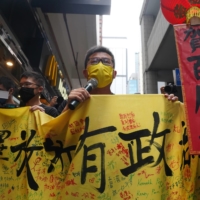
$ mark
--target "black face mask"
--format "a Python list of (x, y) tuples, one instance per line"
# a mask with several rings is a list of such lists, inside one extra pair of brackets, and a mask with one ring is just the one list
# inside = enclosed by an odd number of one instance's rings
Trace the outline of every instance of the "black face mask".
[(26, 103), (35, 96), (34, 92), (34, 88), (29, 88), (23, 87), (19, 90), (19, 94), (21, 98), (21, 100), (25, 103)]

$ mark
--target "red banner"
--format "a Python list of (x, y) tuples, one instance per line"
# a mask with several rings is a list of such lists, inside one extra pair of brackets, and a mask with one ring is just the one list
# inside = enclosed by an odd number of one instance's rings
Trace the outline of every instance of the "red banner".
[[(191, 154), (200, 154), (200, 26), (188, 26), (184, 24), (180, 25), (175, 25), (174, 27), (176, 43), (180, 71), (182, 84), (182, 90), (184, 102), (186, 113), (186, 118), (188, 130), (189, 144)], [(188, 139), (186, 137), (183, 141)]]

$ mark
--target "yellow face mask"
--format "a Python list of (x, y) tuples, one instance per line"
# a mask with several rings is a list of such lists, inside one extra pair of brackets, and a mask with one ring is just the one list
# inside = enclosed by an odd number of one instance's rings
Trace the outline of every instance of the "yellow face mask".
[(111, 83), (113, 79), (113, 68), (109, 66), (103, 65), (101, 62), (96, 65), (90, 65), (87, 69), (88, 75), (88, 79), (89, 81), (92, 77), (93, 78), (97, 79), (98, 83), (98, 84), (97, 88), (101, 88), (105, 87)]

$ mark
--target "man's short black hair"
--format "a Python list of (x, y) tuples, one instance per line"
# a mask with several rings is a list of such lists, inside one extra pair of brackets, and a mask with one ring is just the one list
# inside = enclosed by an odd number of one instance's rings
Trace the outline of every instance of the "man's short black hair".
[(32, 71), (26, 71), (21, 75), (20, 79), (24, 78), (23, 77), (27, 78), (31, 78), (35, 81), (37, 85), (45, 87), (45, 81), (43, 76), (39, 73)]
[(1, 77), (0, 78), (0, 84), (3, 85), (3, 86), (7, 91), (12, 88), (15, 89), (15, 85), (13, 81), (11, 81), (13, 80), (7, 77), (3, 76)]
[(85, 58), (85, 63), (84, 61), (85, 68), (86, 70), (88, 60), (91, 55), (95, 53), (102, 52), (106, 53), (112, 57), (113, 64), (113, 68), (115, 68), (115, 59), (113, 54), (108, 48), (101, 46), (95, 46), (91, 48), (87, 51)]

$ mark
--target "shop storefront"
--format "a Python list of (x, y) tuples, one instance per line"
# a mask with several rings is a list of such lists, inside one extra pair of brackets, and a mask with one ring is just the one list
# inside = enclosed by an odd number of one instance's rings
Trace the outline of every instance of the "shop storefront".
[[(80, 2), (76, 0), (72, 2), (54, 1), (38, 1), (33, 0), (29, 1), (25, 0), (0, 0), (0, 55), (3, 59), (0, 59), (0, 76), (5, 75), (13, 79), (17, 86), (18, 84), (21, 73), (32, 70), (42, 74), (46, 83), (46, 87), (41, 97), (47, 104), (53, 96), (61, 96), (65, 99), (67, 98), (67, 94), (74, 88), (84, 86), (85, 77), (81, 74), (84, 68), (84, 59), (86, 51), (92, 46), (97, 45), (99, 32), (97, 27), (99, 27), (98, 21), (96, 15), (110, 14), (111, 0), (101, 0), (95, 2), (84, 0)], [(12, 64), (8, 65), (6, 60), (11, 60)], [(76, 31), (80, 29), (82, 31)]]
[[(47, 104), (53, 96), (61, 96), (66, 99), (67, 97), (66, 85), (67, 85), (62, 72), (59, 68), (59, 64), (54, 55), (52, 54), (51, 45), (44, 36), (44, 33), (40, 29), (29, 6), (28, 2), (20, 0), (14, 7), (13, 13), (9, 14), (10, 9), (11, 1), (3, 2), (5, 3), (0, 2), (0, 67), (0, 76), (6, 76), (10, 78), (15, 82), (16, 86), (16, 90), (14, 94), (14, 97), (17, 104), (19, 103), (20, 99), (18, 95), (18, 89), (19, 81), (21, 74), (25, 71), (35, 71), (42, 74), (44, 78), (46, 85), (45, 89), (41, 96), (41, 101)], [(13, 20), (9, 20), (10, 17)], [(23, 15), (23, 20), (21, 17)], [(55, 59), (50, 59), (52, 57)], [(25, 15), (26, 19), (24, 17)]]
[(6, 32), (6, 31), (2, 26), (0, 29), (0, 76), (4, 76), (8, 77), (13, 80), (16, 86), (14, 94), (14, 100), (17, 105), (21, 104), (20, 103), (20, 99), (18, 96), (18, 87), (20, 76), (26, 69), (25, 65), (21, 58), (19, 53), (17, 53), (17, 49), (14, 46), (12, 47), (14, 44), (10, 44), (13, 42), (10, 37)]

